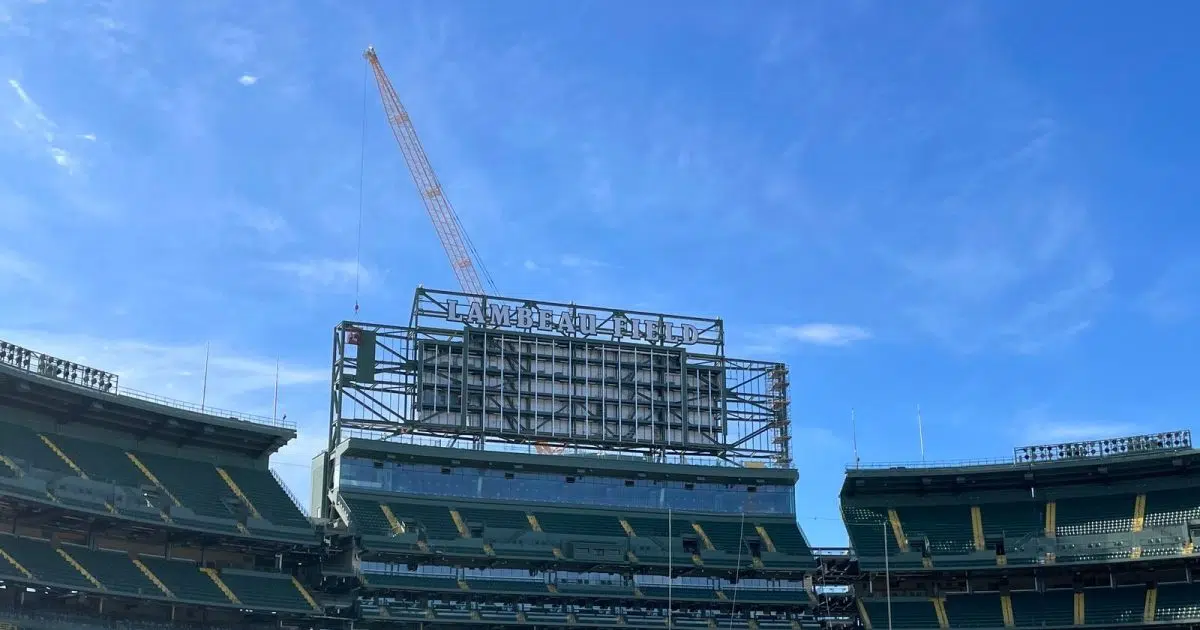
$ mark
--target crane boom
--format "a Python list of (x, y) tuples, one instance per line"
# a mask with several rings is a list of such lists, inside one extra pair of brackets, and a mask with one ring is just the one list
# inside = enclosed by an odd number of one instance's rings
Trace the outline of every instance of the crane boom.
[[(409, 115), (381, 65), (373, 47), (368, 47), (364, 54), (372, 69), (379, 91), (384, 111), (393, 134), (400, 148), (412, 177), (462, 290), (469, 294), (484, 294), (484, 282), (495, 292), (495, 286), (485, 267), (480, 263), (477, 269), (478, 254), (462, 226), (433, 169), (418, 137)], [(481, 281), (480, 267), (483, 271)]]

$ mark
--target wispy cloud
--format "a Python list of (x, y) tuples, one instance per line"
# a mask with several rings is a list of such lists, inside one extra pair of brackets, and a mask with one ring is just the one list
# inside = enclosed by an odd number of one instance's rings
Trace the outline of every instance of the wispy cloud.
[(241, 85), (249, 87), (255, 85), (258, 81), (258, 77), (250, 75), (243, 75), (237, 80)]
[(1075, 414), (1056, 412), (1044, 404), (1023, 410), (1016, 415), (1013, 423), (1023, 444), (1048, 444), (1067, 441), (1083, 441), (1118, 437), (1147, 432), (1149, 428), (1137, 423), (1090, 417), (1081, 417)]
[(275, 263), (271, 265), (272, 269), (282, 274), (292, 276), (306, 284), (322, 288), (344, 288), (353, 287), (355, 283), (367, 284), (371, 277), (367, 270), (357, 262), (350, 260), (319, 259), (315, 260)]
[(607, 264), (598, 260), (573, 254), (567, 254), (560, 257), (560, 264), (565, 267), (574, 269), (589, 270), (607, 266)]
[(811, 323), (793, 326), (780, 326), (775, 329), (775, 335), (782, 340), (793, 341), (801, 343), (822, 346), (845, 346), (870, 339), (872, 335), (867, 329), (853, 325), (826, 323)]
[(72, 173), (79, 167), (77, 161), (64, 145), (58, 131), (58, 125), (48, 117), (41, 107), (27, 92), (17, 79), (9, 79), (8, 84), (19, 102), (19, 106), (11, 110), (8, 115), (13, 126), (33, 143), (38, 145), (51, 159), (56, 165)]

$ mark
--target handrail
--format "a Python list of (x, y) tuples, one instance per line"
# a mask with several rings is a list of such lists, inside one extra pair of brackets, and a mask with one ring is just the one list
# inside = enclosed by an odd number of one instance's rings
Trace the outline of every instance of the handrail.
[(873, 462), (848, 464), (844, 467), (847, 471), (860, 470), (877, 470), (895, 468), (925, 469), (932, 468), (953, 468), (971, 466), (994, 466), (1001, 465), (1014, 466), (1022, 465), (1009, 458), (981, 458), (979, 459), (943, 460), (915, 461)]
[(311, 518), (311, 514), (304, 507), (297, 497), (288, 485), (274, 468), (271, 468), (270, 471), (272, 475), (288, 496), (299, 511), (307, 518)]

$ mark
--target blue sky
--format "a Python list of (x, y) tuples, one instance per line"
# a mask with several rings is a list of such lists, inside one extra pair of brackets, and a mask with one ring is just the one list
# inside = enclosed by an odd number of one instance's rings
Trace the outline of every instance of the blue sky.
[[(724, 317), (734, 354), (785, 360), (791, 365), (801, 523), (816, 544), (842, 544), (836, 497), (842, 465), (852, 459), (850, 408), (857, 409), (858, 449), (864, 461), (919, 460), (915, 408), (922, 407), (927, 459), (1006, 457), (1014, 445), (1187, 427), (1200, 401), (1190, 366), (1199, 347), (1200, 256), (1196, 250), (1199, 152), (1191, 5), (1095, 4), (1007, 2), (508, 3), (501, 12), (488, 2), (182, 2), (0, 1), (0, 288), (0, 337), (116, 371), (127, 385), (198, 403), (206, 343), (213, 348), (207, 403), (269, 415), (276, 359), (282, 362), (283, 406), (303, 431), (280, 461), (293, 487), (306, 497), (305, 462), (324, 440), (331, 328), (354, 313), (356, 279), (365, 320), (404, 322), (416, 283), (453, 289), (454, 279), (371, 93), (362, 143), (363, 47), (374, 44), (414, 119), (444, 185), (503, 294)], [(364, 239), (357, 249), (361, 149)]]

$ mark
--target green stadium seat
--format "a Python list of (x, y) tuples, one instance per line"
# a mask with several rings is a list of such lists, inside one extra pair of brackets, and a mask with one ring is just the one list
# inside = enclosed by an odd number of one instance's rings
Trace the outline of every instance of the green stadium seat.
[(760, 520), (756, 523), (762, 526), (771, 538), (776, 548), (777, 552), (799, 557), (808, 557), (812, 555), (812, 549), (794, 519), (789, 519), (785, 522)]
[(158, 557), (142, 555), (138, 557), (178, 599), (203, 604), (229, 605), (231, 602), (209, 577), (200, 571), (196, 563), (185, 560), (169, 560)]
[(425, 531), (428, 538), (440, 540), (453, 540), (460, 537), (457, 527), (452, 519), (448, 505), (435, 505), (412, 503), (399, 503), (392, 500), (389, 505), (398, 520), (410, 525), (415, 525)]
[(1135, 495), (1130, 494), (1081, 498), (1061, 499), (1056, 501), (1056, 534), (1060, 537), (1131, 532), (1132, 528), (1135, 500)]
[(1142, 624), (1145, 603), (1146, 589), (1144, 585), (1126, 587), (1105, 589), (1089, 589), (1084, 591), (1085, 624), (1089, 625)]
[(727, 586), (722, 589), (728, 599), (735, 599), (740, 602), (776, 603), (798, 605), (802, 604), (807, 605), (808, 601), (807, 595), (804, 591), (795, 589), (787, 590), (743, 589)]
[[(673, 523), (669, 523), (665, 512), (660, 515), (639, 514), (635, 515), (625, 515), (625, 519), (633, 529), (638, 537), (653, 537), (666, 538), (672, 535), (677, 538), (687, 535), (695, 535), (695, 531), (691, 526), (690, 518), (682, 517), (678, 514), (673, 515)], [(623, 535), (625, 531), (620, 528), (619, 520), (615, 523)]]
[(883, 558), (885, 554), (885, 544), (884, 537), (886, 532), (888, 549), (890, 553), (896, 554), (895, 541), (888, 523), (887, 509), (880, 508), (862, 507), (843, 505), (843, 519), (846, 526), (851, 544), (860, 557), (875, 558)]
[(198, 515), (209, 517), (236, 520), (237, 516), (234, 506), (241, 504), (211, 463), (197, 461), (149, 453), (135, 452), (136, 456), (175, 497), (186, 507), (191, 509)]
[(278, 526), (302, 529), (313, 529), (312, 525), (270, 471), (226, 466), (225, 471), (258, 511), (263, 518)]
[(220, 572), (220, 578), (245, 606), (252, 609), (278, 611), (296, 611), (311, 612), (312, 608), (294, 584), (290, 575), (270, 573), (231, 570), (227, 569)]
[(362, 578), (370, 587), (384, 589), (404, 589), (438, 591), (455, 591), (460, 590), (455, 577), (447, 575), (432, 575), (411, 573), (406, 574), (363, 573)]
[(546, 581), (533, 579), (502, 579), (472, 578), (468, 577), (466, 581), (471, 592), (515, 593), (545, 595), (548, 591)]
[(467, 526), (476, 525), (484, 526), (485, 531), (489, 528), (524, 531), (530, 531), (530, 525), (526, 513), (523, 509), (511, 509), (489, 508), (454, 506)]
[(0, 454), (6, 455), (16, 463), (68, 475), (77, 474), (40, 439), (37, 432), (27, 427), (0, 421)]
[(165, 597), (164, 593), (141, 572), (125, 552), (89, 549), (85, 547), (64, 544), (64, 549), (107, 589), (112, 591), (148, 597)]
[[(939, 628), (937, 614), (933, 602), (927, 598), (915, 599), (892, 598), (891, 607), (892, 628), (912, 630), (927, 630)], [(888, 628), (888, 603), (883, 600), (873, 599), (863, 600), (863, 604), (874, 628)]]
[(1034, 592), (1015, 592), (1011, 594), (1014, 623), (1018, 627), (1071, 626), (1074, 621), (1074, 592), (1069, 590), (1055, 590), (1041, 594)]
[(1157, 589), (1157, 598), (1155, 622), (1175, 622), (1200, 620), (1200, 582), (1191, 584), (1160, 584)]
[(381, 508), (381, 504), (375, 500), (358, 498), (343, 494), (342, 498), (350, 509), (352, 522), (360, 535), (391, 537), (391, 526)]
[(1019, 539), (1032, 534), (1040, 535), (1044, 531), (1045, 523), (1045, 502), (1030, 500), (1021, 502), (980, 505), (981, 518), (984, 535), (986, 540), (1005, 539)]
[(589, 536), (624, 537), (626, 534), (617, 517), (609, 513), (600, 515), (586, 511), (570, 512), (552, 512), (539, 510), (534, 513), (543, 531), (558, 534), (569, 534)]
[(952, 628), (1002, 628), (1004, 624), (1004, 618), (1000, 594), (990, 594), (952, 595), (945, 598), (946, 615)]
[(1184, 489), (1160, 490), (1146, 492), (1145, 517), (1144, 526), (1152, 528), (1186, 524), (1190, 521), (1200, 519), (1200, 496), (1194, 488)]
[(910, 545), (917, 541), (927, 540), (929, 552), (931, 556), (968, 554), (975, 551), (970, 506), (962, 505), (953, 506), (930, 506), (897, 508), (897, 514)]
[(124, 449), (96, 440), (88, 440), (60, 435), (51, 435), (50, 439), (91, 479), (125, 486), (136, 487), (152, 485), (142, 472), (130, 461)]
[(670, 588), (660, 584), (648, 585), (642, 584), (637, 587), (643, 594), (644, 599), (651, 600), (660, 600), (675, 599), (707, 602), (717, 600), (716, 592), (711, 588), (688, 586), (677, 586)]
[(589, 597), (613, 597), (632, 598), (634, 594), (631, 586), (618, 582), (597, 582), (583, 583), (560, 580), (556, 585), (560, 595), (579, 595)]
[[(39, 581), (79, 589), (95, 589), (94, 585), (64, 559), (48, 541), (29, 538), (20, 538), (5, 534), (0, 536), (0, 547)], [(8, 573), (16, 576), (21, 574), (10, 570)], [(5, 560), (0, 560), (0, 564), (7, 564)]]
[(757, 536), (758, 534), (752, 521), (741, 522), (740, 520), (732, 522), (693, 519), (693, 523), (699, 524), (712, 543), (715, 549), (735, 554), (748, 552), (742, 542), (746, 536)]

